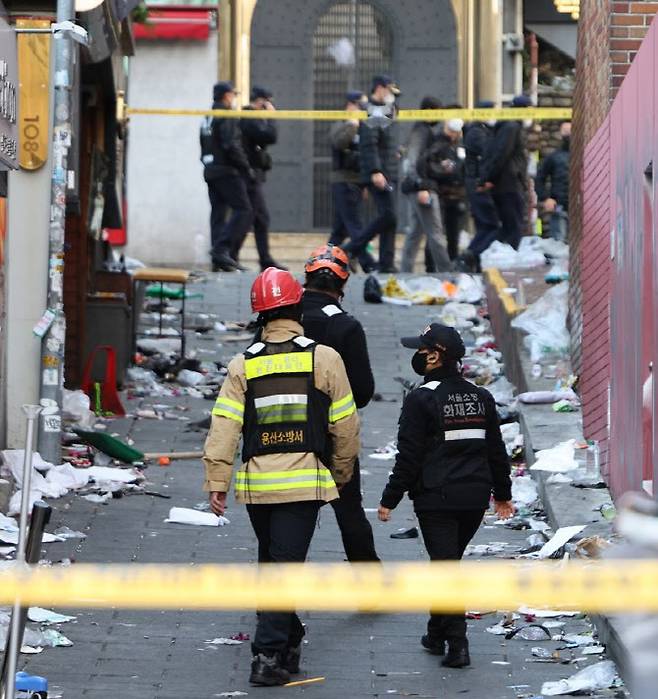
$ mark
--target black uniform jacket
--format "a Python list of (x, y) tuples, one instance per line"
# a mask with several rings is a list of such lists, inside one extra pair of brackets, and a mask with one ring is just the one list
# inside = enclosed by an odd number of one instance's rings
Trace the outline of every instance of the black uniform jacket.
[(330, 346), (338, 352), (343, 360), (357, 408), (364, 408), (370, 401), (374, 392), (374, 381), (369, 358), (365, 333), (359, 321), (344, 311), (334, 297), (321, 292), (306, 290), (303, 296), (303, 319), (304, 335), (321, 344)]
[(405, 400), (399, 422), (398, 445), (399, 451), (394, 468), (381, 499), (381, 505), (391, 509), (398, 505), (405, 492), (409, 492), (417, 512), (436, 510), (465, 510), (486, 509), (492, 492), (496, 500), (507, 501), (511, 499), (510, 466), (500, 430), (494, 399), (488, 391), (471, 383), (457, 374), (447, 376), (439, 368), (425, 377), (424, 383), (409, 393)]

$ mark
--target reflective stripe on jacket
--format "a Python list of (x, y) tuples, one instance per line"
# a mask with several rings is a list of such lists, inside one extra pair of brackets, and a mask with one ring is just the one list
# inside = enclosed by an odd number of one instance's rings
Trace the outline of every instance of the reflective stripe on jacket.
[[(342, 359), (334, 350), (323, 345), (317, 345), (314, 352), (313, 375), (315, 388), (327, 395), (330, 402), (327, 429), (331, 445), (331, 462), (326, 468), (315, 453), (274, 453), (255, 456), (242, 465), (236, 477), (236, 498), (241, 503), (276, 503), (318, 499), (328, 501), (337, 498), (336, 484), (343, 484), (350, 480), (354, 461), (359, 451), (359, 420)], [(203, 461), (206, 472), (205, 490), (227, 492), (230, 487), (233, 465), (243, 428), (247, 387), (247, 372), (255, 377), (266, 367), (286, 373), (290, 370), (290, 361), (275, 354), (253, 358), (268, 360), (247, 365), (252, 360), (240, 355), (232, 360), (213, 411), (211, 428), (206, 441)], [(303, 411), (303, 405), (297, 399), (297, 394), (281, 393), (256, 406), (266, 418), (280, 410), (287, 415)], [(263, 332), (262, 340), (267, 343), (288, 342), (303, 332), (300, 324), (289, 320), (277, 320), (268, 324)], [(293, 442), (296, 438), (292, 427), (270, 430), (270, 438), (283, 445)], [(298, 352), (293, 361), (305, 363), (310, 353)]]

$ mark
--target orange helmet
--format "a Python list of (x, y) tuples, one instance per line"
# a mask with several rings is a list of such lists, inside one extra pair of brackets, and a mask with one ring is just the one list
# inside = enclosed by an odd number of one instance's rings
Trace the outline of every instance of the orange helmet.
[(347, 254), (338, 246), (329, 243), (319, 247), (312, 252), (305, 265), (305, 272), (310, 273), (325, 269), (330, 271), (343, 280), (347, 280), (349, 276), (349, 260)]

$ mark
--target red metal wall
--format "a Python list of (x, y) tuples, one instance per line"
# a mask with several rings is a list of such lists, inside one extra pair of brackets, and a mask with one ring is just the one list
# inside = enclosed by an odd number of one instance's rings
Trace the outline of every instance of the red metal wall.
[[(650, 363), (658, 367), (658, 333), (654, 319), (658, 311), (658, 286), (655, 273), (658, 265), (657, 227), (653, 211), (656, 186), (649, 172), (652, 162), (658, 167), (658, 106), (655, 102), (656, 61), (658, 57), (657, 27), (652, 25), (617, 95), (606, 120), (586, 149), (583, 182), (583, 242), (581, 249), (583, 292), (583, 371), (584, 425), (587, 437), (603, 440), (609, 482), (616, 496), (629, 489), (641, 490), (644, 480), (651, 480), (658, 455), (653, 437), (658, 427), (657, 392), (652, 390)], [(608, 416), (608, 382), (610, 386), (609, 421)]]

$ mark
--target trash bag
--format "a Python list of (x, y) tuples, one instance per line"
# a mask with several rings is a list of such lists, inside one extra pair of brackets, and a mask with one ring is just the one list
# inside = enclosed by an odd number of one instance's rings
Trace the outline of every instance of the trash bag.
[(380, 283), (374, 275), (369, 275), (364, 282), (363, 296), (366, 303), (382, 303), (382, 289)]
[(601, 689), (607, 689), (613, 685), (617, 677), (617, 671), (614, 662), (607, 660), (587, 667), (581, 670), (567, 679), (563, 679), (556, 682), (546, 682), (542, 685), (541, 694), (547, 696), (554, 696), (584, 692), (590, 692)]
[(564, 356), (568, 353), (570, 340), (566, 324), (568, 305), (568, 282), (561, 282), (550, 289), (522, 313), (511, 321), (512, 326), (523, 330), (529, 335), (524, 341), (529, 347), (532, 361), (537, 362), (548, 355)]

